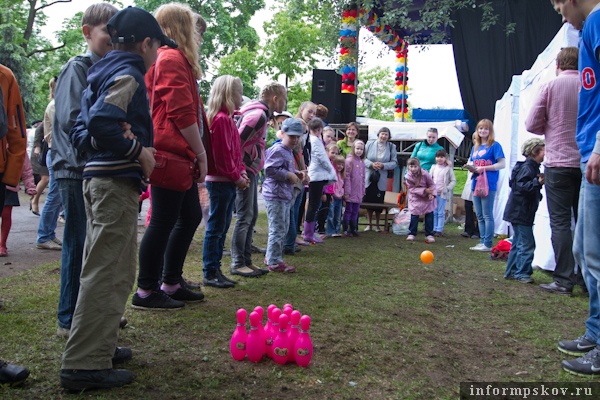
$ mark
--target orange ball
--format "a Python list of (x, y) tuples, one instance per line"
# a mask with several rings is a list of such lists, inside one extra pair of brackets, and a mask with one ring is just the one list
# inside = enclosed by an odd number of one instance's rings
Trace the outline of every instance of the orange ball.
[(421, 253), (420, 258), (423, 263), (427, 264), (431, 263), (434, 259), (434, 256), (432, 252), (428, 250), (426, 250)]

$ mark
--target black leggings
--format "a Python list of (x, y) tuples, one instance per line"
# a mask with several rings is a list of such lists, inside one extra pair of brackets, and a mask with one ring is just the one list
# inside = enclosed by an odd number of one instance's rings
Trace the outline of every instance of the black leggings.
[(312, 182), (312, 180), (309, 184), (308, 199), (308, 205), (305, 217), (305, 222), (314, 222), (316, 218), (316, 214), (319, 208), (324, 187), (327, 182), (325, 181), (318, 181)]

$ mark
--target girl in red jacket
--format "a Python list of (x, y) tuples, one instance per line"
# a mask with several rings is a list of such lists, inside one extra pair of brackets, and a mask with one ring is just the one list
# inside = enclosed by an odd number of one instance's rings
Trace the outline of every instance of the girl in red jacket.
[(236, 195), (236, 188), (246, 189), (250, 183), (242, 159), (239, 133), (233, 118), (234, 113), (242, 104), (242, 83), (239, 78), (228, 75), (224, 75), (217, 78), (213, 84), (210, 94), (209, 108), (207, 114), (210, 132), (205, 138), (207, 147), (208, 173), (206, 177), (206, 186), (209, 192), (210, 204), (210, 210), (207, 223), (203, 249), (204, 277), (204, 285), (220, 288), (230, 288), (236, 283), (223, 275), (221, 271), (221, 261), (226, 235), (231, 222)]

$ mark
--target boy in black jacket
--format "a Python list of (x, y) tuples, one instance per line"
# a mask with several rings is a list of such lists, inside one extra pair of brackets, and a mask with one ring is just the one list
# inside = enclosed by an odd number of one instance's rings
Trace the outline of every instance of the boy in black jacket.
[(517, 163), (513, 169), (509, 183), (511, 191), (504, 213), (503, 219), (512, 224), (514, 232), (512, 244), (504, 276), (505, 279), (514, 279), (522, 283), (535, 283), (531, 276), (533, 271), (531, 264), (533, 259), (535, 247), (535, 240), (533, 234), (533, 222), (542, 196), (540, 191), (545, 179), (540, 173), (539, 168), (545, 154), (545, 142), (541, 139), (533, 138), (526, 141), (522, 147), (522, 154), (527, 157), (525, 161)]

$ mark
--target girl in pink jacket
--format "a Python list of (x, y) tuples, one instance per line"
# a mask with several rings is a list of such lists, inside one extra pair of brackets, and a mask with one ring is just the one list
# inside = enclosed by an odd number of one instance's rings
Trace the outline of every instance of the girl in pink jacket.
[(346, 159), (346, 174), (344, 186), (344, 199), (346, 203), (346, 207), (342, 223), (345, 236), (349, 236), (358, 237), (357, 228), (358, 213), (365, 191), (365, 165), (363, 160), (365, 144), (360, 140), (355, 140), (350, 153)]
[(415, 158), (411, 158), (407, 161), (408, 171), (405, 180), (405, 184), (408, 190), (408, 196), (409, 210), (411, 214), (411, 218), (407, 240), (414, 241), (417, 231), (419, 216), (423, 214), (425, 215), (424, 219), (426, 236), (426, 242), (431, 243), (435, 242), (433, 235), (433, 224), (434, 214), (433, 212), (436, 208), (436, 186), (428, 172), (421, 168), (419, 159)]
[[(13, 206), (20, 206), (19, 197), (18, 199), (19, 184), (15, 187), (6, 185), (6, 191), (5, 204), (2, 211), (0, 233), (0, 257), (5, 257), (8, 255), (7, 248), (7, 240), (12, 224), (12, 212)], [(21, 178), (24, 184), (26, 193), (32, 197), (37, 193), (30, 160), (26, 152), (21, 175)]]

